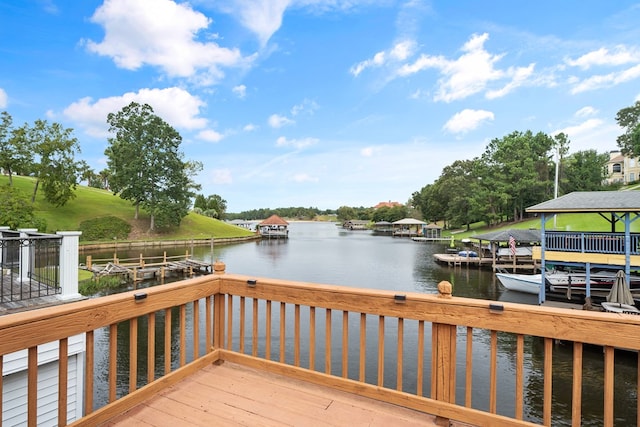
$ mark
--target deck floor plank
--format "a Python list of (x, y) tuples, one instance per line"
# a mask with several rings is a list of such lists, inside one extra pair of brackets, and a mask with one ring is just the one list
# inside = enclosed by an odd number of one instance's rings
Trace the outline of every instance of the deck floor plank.
[(183, 425), (206, 426), (296, 426), (303, 425), (326, 426), (435, 426), (435, 417), (413, 410), (317, 385), (226, 362), (219, 365), (211, 365), (186, 379), (163, 391), (144, 403), (104, 424), (109, 427), (130, 426), (158, 427)]

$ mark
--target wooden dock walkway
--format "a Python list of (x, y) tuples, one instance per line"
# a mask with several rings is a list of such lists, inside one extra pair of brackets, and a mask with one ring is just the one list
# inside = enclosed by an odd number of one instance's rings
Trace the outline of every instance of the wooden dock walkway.
[(101, 259), (93, 260), (91, 256), (87, 256), (87, 263), (79, 267), (92, 272), (94, 272), (94, 277), (115, 276), (120, 276), (124, 278), (135, 282), (154, 277), (162, 279), (171, 274), (175, 275), (178, 274), (192, 276), (196, 274), (208, 274), (213, 272), (212, 264), (192, 259), (187, 250), (186, 255), (167, 257), (165, 251), (163, 256), (151, 257), (143, 257), (142, 254), (138, 258), (120, 259), (115, 255), (112, 259)]

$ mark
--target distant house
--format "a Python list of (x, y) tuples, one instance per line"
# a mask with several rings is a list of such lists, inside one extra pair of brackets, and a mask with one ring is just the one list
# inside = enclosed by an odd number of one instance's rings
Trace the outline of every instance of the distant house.
[(373, 207), (374, 209), (378, 209), (384, 207), (392, 208), (393, 207), (400, 206), (404, 206), (400, 203), (395, 201), (390, 201), (386, 202), (380, 202)]
[(288, 227), (289, 223), (277, 215), (274, 214), (268, 218), (258, 224), (257, 229), (259, 234), (264, 237), (269, 238), (288, 238)]
[(640, 180), (640, 163), (638, 158), (631, 158), (624, 155), (619, 151), (611, 151), (609, 154), (610, 158), (606, 165), (607, 171), (607, 177), (604, 183), (611, 184), (618, 183), (627, 184)]

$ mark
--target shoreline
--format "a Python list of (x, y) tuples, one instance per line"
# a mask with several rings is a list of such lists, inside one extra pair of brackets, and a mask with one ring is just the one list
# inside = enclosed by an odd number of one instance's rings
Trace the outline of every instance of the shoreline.
[(248, 242), (262, 239), (260, 235), (257, 234), (252, 236), (233, 237), (221, 238), (180, 239), (174, 240), (144, 240), (128, 241), (106, 242), (79, 244), (79, 252), (91, 250), (110, 249), (122, 249), (143, 248), (164, 247), (187, 246), (198, 246), (220, 244), (230, 244)]

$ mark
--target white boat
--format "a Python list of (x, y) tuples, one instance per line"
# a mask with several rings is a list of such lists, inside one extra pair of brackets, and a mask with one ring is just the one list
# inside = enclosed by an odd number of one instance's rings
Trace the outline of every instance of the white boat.
[(498, 273), (494, 273), (504, 288), (509, 290), (527, 293), (537, 295), (540, 293), (541, 282), (542, 280), (541, 274), (520, 274)]
[(629, 314), (640, 315), (640, 311), (636, 307), (632, 305), (613, 302), (602, 302), (601, 305), (603, 309), (607, 312), (620, 313)]

